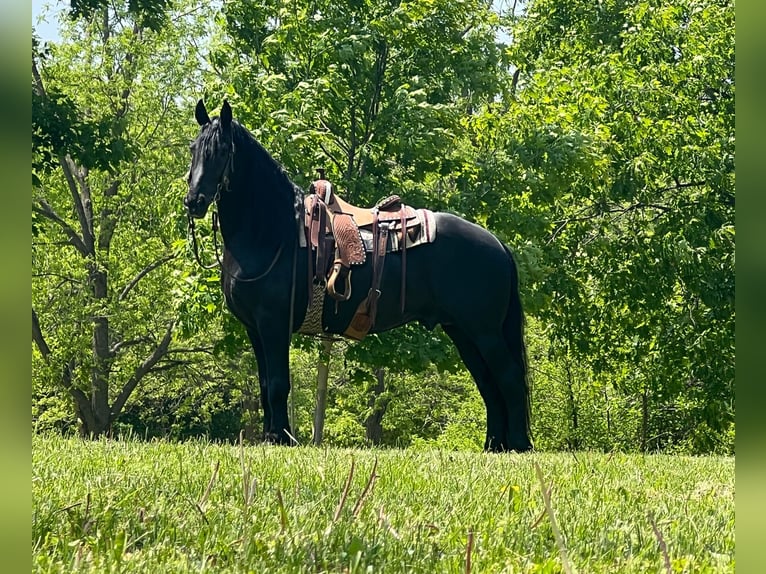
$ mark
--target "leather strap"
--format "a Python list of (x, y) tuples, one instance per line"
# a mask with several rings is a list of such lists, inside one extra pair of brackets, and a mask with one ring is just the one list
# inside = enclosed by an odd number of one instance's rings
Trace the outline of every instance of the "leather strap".
[(327, 279), (325, 275), (327, 271), (334, 248), (334, 239), (327, 234), (328, 226), (332, 224), (332, 216), (324, 202), (318, 194), (312, 194), (309, 209), (310, 216), (309, 220), (308, 241), (310, 248), (315, 247), (316, 251), (315, 261), (312, 261), (311, 252), (308, 252), (308, 290), (312, 291), (312, 286), (315, 282), (321, 285), (325, 285)]
[(407, 224), (406, 212), (403, 205), (400, 210), (401, 216), (400, 223), (401, 227), (400, 234), (401, 232), (400, 247), (402, 255), (401, 276), (400, 308), (401, 313), (404, 314), (405, 306), (406, 276), (406, 258), (407, 236)]
[[(315, 193), (310, 196), (310, 203), (308, 208), (309, 222), (307, 230), (307, 262), (308, 270), (307, 274), (308, 284), (308, 288), (307, 293), (312, 293), (314, 281), (314, 274), (312, 254), (312, 249), (316, 239), (315, 230), (315, 214), (318, 207), (318, 198)], [(311, 309), (312, 305), (312, 297), (309, 297), (307, 309)], [(316, 216), (318, 218), (318, 213)]]
[(379, 221), (377, 208), (373, 212), (373, 246), (372, 261), (373, 269), (370, 289), (366, 298), (361, 302), (344, 334), (357, 340), (363, 339), (374, 325), (377, 311), (377, 306), (381, 293), (380, 287), (382, 279), (389, 233), (389, 223)]
[(373, 272), (370, 291), (368, 293), (368, 314), (370, 317), (372, 327), (375, 323), (377, 308), (377, 304), (381, 294), (380, 288), (385, 260), (387, 243), (389, 232), (389, 224), (379, 222), (376, 217), (374, 221), (374, 230), (377, 229), (377, 238), (374, 231), (374, 239), (375, 253), (373, 253)]

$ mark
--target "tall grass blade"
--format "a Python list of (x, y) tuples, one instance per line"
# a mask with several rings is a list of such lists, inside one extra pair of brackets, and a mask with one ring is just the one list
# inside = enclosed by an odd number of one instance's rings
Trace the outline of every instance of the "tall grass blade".
[(378, 463), (378, 459), (376, 456), (374, 463), (370, 476), (353, 510), (352, 515), (356, 518), (361, 510), (362, 505), (368, 493), (373, 486), (376, 479), (377, 478), (376, 471)]
[(539, 464), (535, 460), (534, 464), (537, 476), (539, 480), (546, 511), (549, 517), (559, 551), (562, 560), (562, 564), (566, 574), (576, 574), (569, 561), (565, 545), (560, 531), (551, 505), (550, 496), (552, 486), (546, 490), (545, 483)]
[(666, 542), (655, 520), (653, 513), (650, 511), (648, 515), (654, 534), (658, 541), (663, 557), (665, 570), (668, 574), (672, 574), (672, 568)]
[(353, 477), (355, 465), (355, 461), (352, 455), (351, 461), (351, 465), (349, 473), (340, 499), (332, 520), (333, 523), (337, 522), (339, 518), (346, 501), (350, 487)]

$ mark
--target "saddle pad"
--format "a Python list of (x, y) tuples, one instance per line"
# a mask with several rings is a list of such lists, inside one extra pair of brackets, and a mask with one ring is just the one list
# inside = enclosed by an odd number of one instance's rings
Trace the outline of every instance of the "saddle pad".
[[(416, 225), (409, 221), (406, 235), (407, 241), (406, 245), (407, 249), (420, 245), (433, 242), (436, 237), (436, 220), (433, 212), (427, 209), (418, 209), (413, 212), (419, 223)], [(392, 220), (390, 223), (392, 231), (389, 236), (386, 252), (392, 252), (401, 250), (400, 235), (401, 224), (399, 220)], [(373, 252), (373, 238), (371, 230), (365, 228), (359, 230), (363, 241), (365, 250), (369, 252)]]
[(315, 283), (312, 287), (312, 303), (306, 314), (303, 323), (296, 332), (307, 335), (318, 335), (323, 333), (322, 318), (325, 293), (325, 288), (322, 284)]

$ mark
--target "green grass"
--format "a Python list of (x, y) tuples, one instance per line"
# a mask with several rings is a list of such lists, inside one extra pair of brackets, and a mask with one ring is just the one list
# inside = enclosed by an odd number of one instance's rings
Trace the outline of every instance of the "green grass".
[[(650, 456), (587, 453), (567, 454), (494, 455), (437, 451), (319, 449), (310, 447), (224, 446), (201, 442), (182, 443), (125, 441), (84, 441), (41, 434), (33, 438), (32, 566), (34, 572), (466, 572), (467, 553), (473, 572), (579, 572), (667, 572), (664, 547), (673, 572), (734, 572), (734, 458)], [(557, 542), (535, 467), (541, 470), (561, 536)], [(344, 502), (340, 505), (353, 461), (354, 469)], [(375, 479), (369, 482), (376, 461)]]

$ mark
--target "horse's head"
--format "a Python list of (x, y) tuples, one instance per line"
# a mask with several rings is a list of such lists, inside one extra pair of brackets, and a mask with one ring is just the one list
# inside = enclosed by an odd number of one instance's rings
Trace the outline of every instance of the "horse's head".
[(204, 217), (210, 204), (218, 199), (220, 193), (227, 189), (231, 174), (234, 150), (232, 123), (232, 110), (228, 102), (224, 101), (219, 117), (211, 120), (202, 100), (199, 100), (195, 110), (195, 117), (201, 128), (197, 137), (191, 145), (192, 160), (188, 175), (189, 190), (184, 200), (189, 216), (197, 218)]

